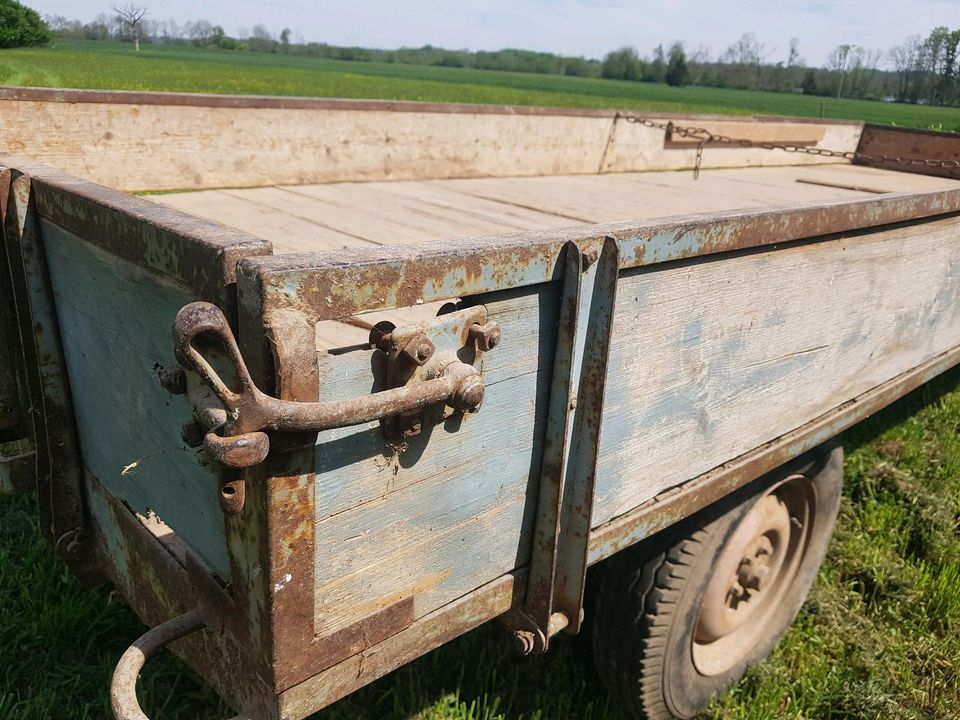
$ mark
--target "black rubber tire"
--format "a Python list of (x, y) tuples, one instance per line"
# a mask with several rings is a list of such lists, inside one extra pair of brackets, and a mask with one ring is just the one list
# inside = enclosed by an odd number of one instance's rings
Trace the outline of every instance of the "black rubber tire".
[[(691, 719), (699, 714), (714, 695), (741, 679), (747, 668), (766, 658), (795, 618), (813, 584), (828, 547), (839, 508), (842, 486), (843, 451), (837, 443), (822, 446), (766, 475), (688, 519), (619, 554), (597, 568), (600, 572), (593, 587), (593, 655), (602, 681), (629, 718), (637, 720)], [(738, 524), (765, 490), (784, 478), (799, 473), (812, 480), (816, 493), (814, 519), (806, 548), (786, 598), (767, 620), (767, 630), (742, 661), (726, 672), (708, 677), (699, 672), (693, 662), (693, 634), (701, 603), (716, 558)]]

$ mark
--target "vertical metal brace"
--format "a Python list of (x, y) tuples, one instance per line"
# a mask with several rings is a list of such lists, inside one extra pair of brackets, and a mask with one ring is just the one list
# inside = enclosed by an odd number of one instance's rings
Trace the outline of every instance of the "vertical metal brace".
[(582, 609), (594, 492), (596, 468), (619, 265), (619, 248), (615, 239), (607, 237), (599, 245), (568, 243), (565, 247), (565, 273), (558, 328), (539, 494), (526, 596), (522, 609), (506, 622), (514, 628), (522, 649), (527, 652), (546, 652), (550, 636), (559, 631), (578, 633), (583, 619)]
[(32, 195), (31, 177), (12, 170), (9, 197), (6, 209), (4, 238), (16, 307), (20, 349), (23, 355), (29, 398), (29, 415), (35, 452), (34, 456), (20, 459), (20, 470), (35, 471), (35, 481), (40, 502), (41, 530), (59, 554), (80, 577), (90, 582), (96, 580), (92, 540), (87, 535), (82, 468), (71, 398), (54, 299), (45, 257), (39, 221)]

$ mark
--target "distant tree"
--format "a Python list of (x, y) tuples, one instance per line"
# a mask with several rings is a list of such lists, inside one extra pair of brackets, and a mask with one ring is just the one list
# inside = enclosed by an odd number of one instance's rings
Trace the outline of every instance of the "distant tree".
[(248, 41), (250, 50), (258, 52), (276, 52), (277, 46), (277, 42), (265, 26), (261, 24), (253, 26), (251, 35)]
[(787, 63), (787, 67), (794, 67), (803, 65), (803, 60), (799, 54), (799, 38), (791, 38), (789, 45), (789, 53)]
[(608, 79), (635, 80), (640, 80), (640, 65), (637, 51), (632, 47), (623, 47), (606, 55), (603, 61), (601, 69), (601, 76)]
[(184, 27), (186, 33), (194, 45), (205, 47), (210, 45), (215, 34), (214, 27), (209, 21), (201, 19), (194, 22), (187, 22)]
[(808, 69), (804, 75), (801, 87), (803, 94), (808, 95), (817, 95), (817, 89), (816, 72), (812, 69)]
[(143, 22), (147, 12), (147, 9), (131, 3), (121, 7), (113, 6), (117, 19), (122, 27), (129, 28), (132, 34), (136, 51), (140, 51), (140, 42)]
[(652, 62), (651, 62), (645, 77), (643, 79), (647, 81), (660, 83), (664, 81), (666, 68), (666, 58), (662, 43), (654, 49)]
[(15, 0), (0, 0), (0, 48), (20, 47), (47, 44), (52, 40), (53, 36), (48, 26), (36, 11), (21, 4)]
[(831, 53), (828, 58), (827, 68), (838, 74), (839, 78), (837, 89), (837, 100), (841, 99), (845, 77), (849, 68), (851, 57), (851, 53), (857, 46), (850, 44), (840, 44)]
[(668, 56), (668, 62), (665, 77), (667, 84), (671, 86), (682, 86), (688, 83), (689, 74), (685, 52), (681, 42), (675, 42), (670, 48)]
[(290, 44), (290, 36), (291, 32), (289, 28), (284, 28), (280, 34), (280, 39), (282, 50), (284, 53), (288, 52)]

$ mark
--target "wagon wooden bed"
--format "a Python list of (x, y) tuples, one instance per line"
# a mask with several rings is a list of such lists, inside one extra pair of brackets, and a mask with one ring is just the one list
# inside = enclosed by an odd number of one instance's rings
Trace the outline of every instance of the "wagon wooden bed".
[[(768, 649), (801, 603), (829, 536), (839, 480), (838, 453), (823, 445), (840, 432), (960, 359), (960, 146), (952, 136), (864, 127), (860, 123), (766, 118), (654, 116), (652, 128), (626, 113), (592, 111), (6, 88), (0, 94), (5, 239), (0, 294), (3, 299), (2, 488), (39, 491), (44, 531), (71, 568), (89, 582), (111, 579), (152, 630), (123, 656), (112, 689), (117, 718), (141, 718), (133, 684), (145, 657), (168, 642), (246, 718), (301, 718), (478, 624), (501, 616), (523, 651), (545, 652), (552, 634), (581, 628), (586, 570), (616, 553), (619, 567), (642, 567), (665, 527), (677, 533), (731, 532), (777, 492), (788, 523), (770, 514), (753, 556), (735, 559), (736, 591), (760, 599), (773, 575), (785, 618), (755, 614), (747, 625), (768, 628), (728, 667), (717, 667), (720, 637), (694, 635), (687, 669), (608, 680), (626, 694), (667, 687), (660, 701), (626, 707), (650, 717), (688, 716), (706, 693), (733, 679)], [(746, 141), (738, 145), (698, 141), (659, 127), (667, 121)], [(806, 478), (810, 500), (791, 500), (796, 478)], [(598, 647), (625, 629), (609, 618)], [(859, 153), (853, 163), (803, 149)], [(705, 599), (694, 624), (701, 630), (712, 616)], [(713, 556), (719, 567), (730, 552), (719, 540)], [(608, 579), (604, 616), (615, 603)]]

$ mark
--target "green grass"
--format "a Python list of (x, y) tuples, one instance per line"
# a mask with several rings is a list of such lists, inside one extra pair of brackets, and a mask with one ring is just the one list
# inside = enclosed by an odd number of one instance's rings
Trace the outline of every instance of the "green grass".
[[(704, 717), (719, 720), (766, 720), (771, 717), (917, 720), (956, 717), (960, 700), (960, 376), (960, 369), (939, 378), (846, 434), (846, 492), (835, 538), (817, 584), (799, 617), (769, 661), (752, 671), (743, 683), (718, 700)], [(107, 691), (112, 667), (127, 643), (143, 629), (124, 603), (106, 589), (82, 591), (38, 535), (35, 500), (22, 496), (0, 498), (0, 717), (23, 720), (100, 719), (108, 717)], [(589, 648), (582, 639), (561, 637), (546, 657), (514, 658), (502, 631), (492, 624), (450, 643), (316, 715), (317, 720), (623, 720), (608, 699), (590, 663)], [(229, 717), (227, 708), (169, 653), (152, 662), (141, 684), (145, 707), (155, 720)]]
[(427, 101), (583, 107), (710, 113), (787, 115), (853, 119), (877, 123), (960, 131), (960, 108), (913, 106), (870, 101), (825, 99), (797, 94), (696, 87), (672, 88), (665, 85), (596, 79), (425, 66), (338, 61), (294, 55), (237, 52), (187, 47), (147, 46), (137, 55), (130, 45), (104, 42), (62, 41), (52, 48), (0, 50), (0, 84), (31, 86), (253, 94), (398, 99)]

